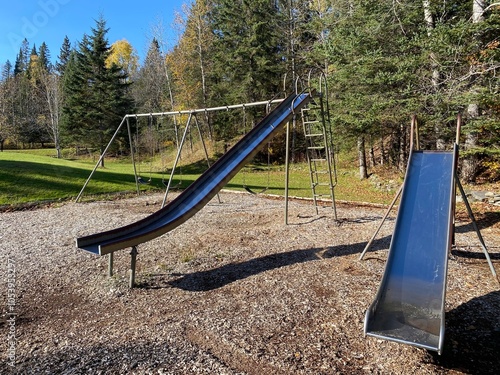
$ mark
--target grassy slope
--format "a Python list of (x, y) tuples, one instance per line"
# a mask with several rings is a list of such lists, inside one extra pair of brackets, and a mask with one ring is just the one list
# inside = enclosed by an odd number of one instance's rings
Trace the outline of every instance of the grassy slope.
[[(76, 197), (95, 164), (95, 160), (68, 160), (51, 157), (51, 150), (36, 150), (27, 152), (14, 152), (6, 151), (0, 154), (0, 205), (25, 203), (47, 200), (68, 199)], [(99, 168), (85, 191), (85, 196), (122, 192), (135, 192), (135, 186), (132, 166), (128, 161), (107, 159), (105, 169)], [(226, 187), (230, 189), (243, 190), (243, 184), (258, 192), (267, 187), (266, 193), (284, 195), (284, 168), (274, 166), (269, 169), (265, 166), (246, 168), (231, 180)], [(340, 170), (338, 174), (338, 184), (335, 190), (336, 198), (341, 200), (364, 201), (379, 203), (386, 203), (390, 201), (394, 193), (377, 191), (369, 181), (360, 181), (356, 176), (355, 171)], [(289, 192), (290, 196), (311, 197), (310, 185), (307, 167), (303, 163), (291, 166)], [(172, 186), (177, 185), (181, 180), (184, 187), (196, 179), (206, 167), (206, 162), (200, 161), (177, 169)], [(144, 179), (152, 178), (151, 185), (141, 185), (141, 190), (164, 189), (162, 178), (167, 179), (169, 174), (149, 173), (149, 166), (145, 162), (141, 167)]]
[[(58, 159), (34, 153), (6, 152), (0, 153), (0, 204), (14, 204), (44, 200), (64, 199), (74, 197), (78, 194), (93, 166), (91, 161), (87, 162)], [(97, 172), (88, 190), (88, 194), (96, 194), (100, 192), (110, 192), (134, 189), (133, 179), (125, 171), (125, 166), (117, 164), (112, 164), (107, 168)]]

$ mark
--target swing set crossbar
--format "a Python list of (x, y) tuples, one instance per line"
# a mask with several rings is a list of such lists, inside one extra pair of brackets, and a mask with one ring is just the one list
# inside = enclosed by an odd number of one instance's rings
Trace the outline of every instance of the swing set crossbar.
[(272, 99), (274, 100), (265, 101), (253, 102), (241, 104), (230, 105), (198, 109), (193, 109), (176, 111), (162, 112), (152, 113), (130, 114), (125, 115), (125, 118), (148, 117), (151, 116), (165, 116), (186, 115), (193, 114), (226, 110), (237, 109), (252, 107), (267, 105), (272, 104), (277, 104), (281, 103), (285, 99)]

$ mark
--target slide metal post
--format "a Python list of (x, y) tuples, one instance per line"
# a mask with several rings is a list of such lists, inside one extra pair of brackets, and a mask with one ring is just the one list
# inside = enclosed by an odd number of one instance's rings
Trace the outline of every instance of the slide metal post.
[(113, 254), (115, 253), (109, 253), (108, 264), (108, 276), (111, 277), (113, 276)]
[(138, 251), (136, 246), (133, 246), (130, 253), (131, 257), (131, 264), (129, 286), (130, 288), (134, 288), (135, 284), (136, 261)]
[[(289, 158), (290, 136), (290, 122), (287, 122), (286, 127), (286, 146), (285, 169), (285, 204), (284, 221), (285, 225), (288, 225), (288, 208), (289, 186)], [(293, 121), (295, 121), (295, 116), (294, 114)]]

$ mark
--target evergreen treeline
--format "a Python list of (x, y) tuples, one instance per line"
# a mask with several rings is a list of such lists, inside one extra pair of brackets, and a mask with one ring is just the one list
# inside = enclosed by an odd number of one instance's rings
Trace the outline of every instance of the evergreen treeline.
[[(478, 0), (367, 1), (357, 0), (195, 0), (176, 21), (183, 31), (174, 48), (166, 50), (160, 33), (152, 40), (144, 62), (139, 67), (132, 47), (124, 40), (109, 46), (105, 21), (100, 19), (91, 33), (71, 48), (70, 42), (65, 40), (55, 65), (51, 66), (49, 50), (45, 44), (30, 49), (28, 41), (24, 41), (13, 66), (9, 61), (3, 65), (0, 88), (0, 145), (7, 140), (19, 144), (52, 142), (58, 150), (61, 145), (79, 145), (102, 149), (125, 113), (163, 111), (207, 107), (269, 99), (282, 90), (284, 78), (305, 77), (311, 68), (321, 69), (326, 75), (329, 88), (332, 125), (338, 150), (357, 148), (373, 164), (385, 164), (404, 169), (408, 151), (408, 125), (411, 114), (418, 115), (421, 148), (449, 148), (455, 138), (456, 115), (460, 113), (464, 119), (462, 131), (462, 176), (469, 181), (486, 171), (490, 179), (500, 178), (500, 4), (494, 1)], [(213, 138), (228, 140), (240, 131), (241, 123), (231, 121), (229, 112), (224, 117), (207, 114), (204, 119)], [(247, 121), (252, 121), (255, 114), (249, 111)]]

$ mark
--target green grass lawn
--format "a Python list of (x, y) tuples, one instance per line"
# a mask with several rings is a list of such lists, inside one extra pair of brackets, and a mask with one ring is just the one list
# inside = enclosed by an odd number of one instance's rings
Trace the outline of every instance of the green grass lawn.
[[(66, 160), (53, 157), (53, 150), (31, 150), (29, 151), (5, 151), (0, 153), (0, 205), (13, 205), (31, 202), (75, 199), (97, 161), (93, 158)], [(83, 200), (99, 197), (105, 199), (111, 194), (136, 191), (132, 164), (126, 159), (116, 159), (106, 158), (104, 168), (98, 168), (85, 191)], [(225, 188), (241, 190), (246, 186), (257, 192), (266, 189), (266, 193), (284, 195), (285, 172), (283, 166), (257, 166), (253, 165), (245, 168), (230, 181)], [(340, 169), (338, 173), (338, 183), (335, 189), (336, 199), (342, 200), (381, 203), (390, 203), (395, 191), (378, 191), (370, 181), (360, 181), (355, 170)], [(289, 196), (311, 197), (308, 167), (304, 164), (293, 164), (290, 169)], [(144, 161), (137, 167), (145, 180), (151, 179), (151, 184), (139, 185), (142, 191), (165, 190), (163, 181), (168, 180), (169, 172), (162, 173), (158, 163), (149, 163)], [(206, 168), (206, 161), (201, 161), (177, 168), (172, 185), (186, 187), (196, 179)]]

